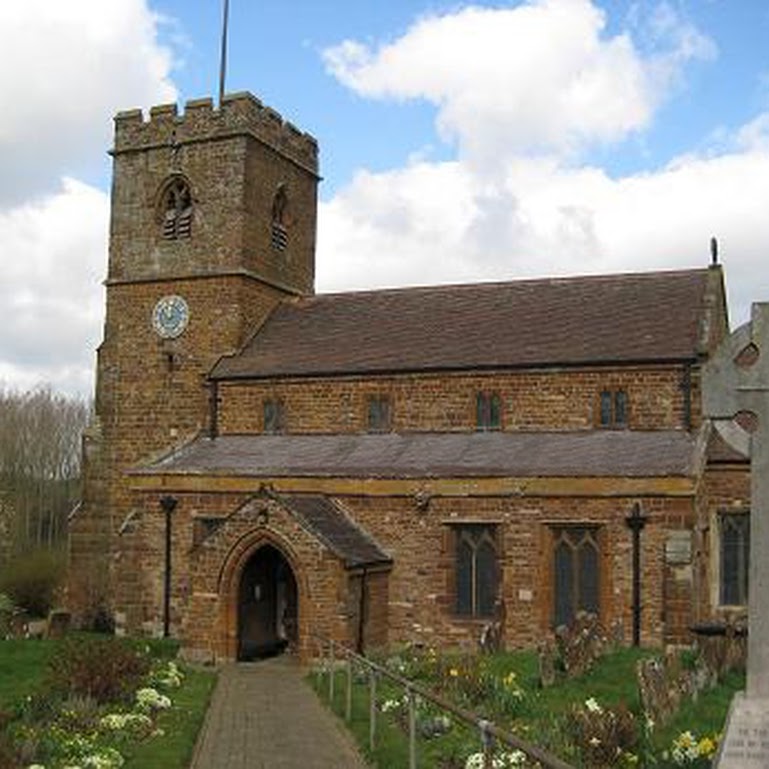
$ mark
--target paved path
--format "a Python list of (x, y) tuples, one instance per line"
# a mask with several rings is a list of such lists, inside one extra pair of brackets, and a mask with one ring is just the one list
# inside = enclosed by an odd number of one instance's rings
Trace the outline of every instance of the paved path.
[(351, 738), (337, 718), (325, 708), (303, 678), (302, 670), (294, 660), (286, 655), (260, 662), (232, 664), (222, 668), (196, 749), (191, 769), (366, 769), (366, 765), (359, 755)]

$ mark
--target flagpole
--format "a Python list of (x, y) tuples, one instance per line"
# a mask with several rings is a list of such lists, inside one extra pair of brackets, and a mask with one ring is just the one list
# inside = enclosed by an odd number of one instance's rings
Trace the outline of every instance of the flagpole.
[(219, 106), (221, 107), (225, 91), (226, 60), (227, 58), (227, 46), (228, 24), (229, 0), (224, 0), (223, 5), (222, 35), (221, 42), (221, 55), (220, 66), (219, 89)]

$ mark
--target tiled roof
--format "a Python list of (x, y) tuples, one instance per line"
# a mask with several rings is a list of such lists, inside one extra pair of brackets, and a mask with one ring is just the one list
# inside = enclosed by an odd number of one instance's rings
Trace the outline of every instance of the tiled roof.
[(469, 477), (569, 477), (578, 476), (637, 477), (684, 476), (691, 474), (695, 437), (683, 431), (596, 431), (524, 433), (518, 432), (301, 435), (226, 435), (213, 439), (201, 437), (166, 458), (135, 472), (155, 474), (215, 474), (265, 478), (288, 477), (359, 477), (382, 478)]
[(308, 494), (295, 494), (291, 495), (276, 495), (276, 499), (294, 514), (300, 522), (342, 559), (348, 568), (391, 563), (392, 559), (379, 547), (369, 534), (355, 524), (345, 513), (338, 503), (324, 495)]
[(492, 368), (593, 363), (689, 360), (697, 356), (706, 321), (708, 269), (695, 270), (354, 292), (303, 297), (281, 303), (241, 353), (221, 360), (213, 370), (213, 378), (293, 376), (354, 373)]

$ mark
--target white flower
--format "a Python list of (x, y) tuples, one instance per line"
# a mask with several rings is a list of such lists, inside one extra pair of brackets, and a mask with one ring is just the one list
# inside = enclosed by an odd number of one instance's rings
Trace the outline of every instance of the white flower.
[(149, 711), (153, 710), (166, 709), (171, 706), (171, 700), (166, 696), (159, 693), (156, 689), (150, 687), (146, 687), (137, 691), (136, 696), (137, 705), (140, 710)]
[(139, 730), (151, 726), (152, 722), (150, 718), (146, 715), (141, 713), (115, 713), (106, 715), (100, 719), (100, 726), (104, 729), (117, 731), (125, 729), (134, 729)]
[(584, 705), (587, 710), (592, 713), (597, 713), (599, 714), (603, 712), (602, 708), (595, 699), (591, 697), (585, 701)]

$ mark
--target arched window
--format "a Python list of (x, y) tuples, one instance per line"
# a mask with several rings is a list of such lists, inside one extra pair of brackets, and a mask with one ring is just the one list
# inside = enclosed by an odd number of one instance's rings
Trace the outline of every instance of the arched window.
[(599, 550), (596, 527), (565, 527), (553, 529), (554, 541), (553, 562), (554, 570), (554, 602), (553, 613), (555, 626), (570, 625), (578, 611), (587, 611), (595, 614), (599, 614), (600, 594), (600, 577)]
[(163, 238), (169, 240), (183, 239), (191, 237), (191, 233), (193, 213), (193, 200), (189, 185), (183, 177), (177, 176), (170, 179), (165, 186), (160, 197), (159, 210)]
[(494, 606), (498, 593), (499, 569), (494, 526), (485, 524), (466, 524), (456, 527), (456, 612), (460, 615), (475, 617), (489, 617), (494, 615)]
[(280, 251), (286, 250), (288, 243), (288, 217), (287, 213), (288, 203), (288, 198), (285, 183), (279, 184), (273, 199), (272, 212), (271, 235), (271, 241), (273, 249)]

